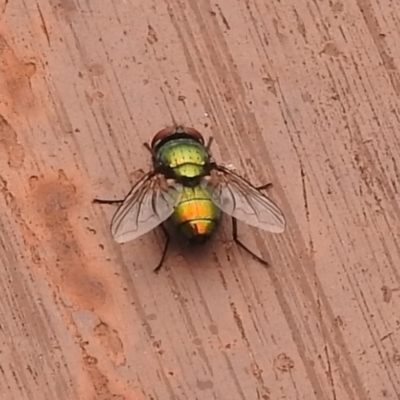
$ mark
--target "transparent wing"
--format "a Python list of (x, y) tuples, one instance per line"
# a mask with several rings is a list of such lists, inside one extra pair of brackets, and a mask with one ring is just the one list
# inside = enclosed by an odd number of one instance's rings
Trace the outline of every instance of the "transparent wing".
[(280, 233), (284, 231), (286, 223), (284, 216), (280, 209), (269, 199), (244, 179), (232, 171), (225, 167), (217, 166), (210, 175), (203, 178), (201, 185), (209, 194), (213, 202), (224, 212), (252, 226), (274, 233)]
[(170, 217), (173, 212), (176, 205), (180, 200), (183, 188), (182, 185), (172, 180), (166, 180), (162, 174), (149, 173), (142, 178), (132, 189), (116, 212), (111, 223), (111, 232), (115, 240), (119, 243), (123, 243), (137, 238), (150, 231)]

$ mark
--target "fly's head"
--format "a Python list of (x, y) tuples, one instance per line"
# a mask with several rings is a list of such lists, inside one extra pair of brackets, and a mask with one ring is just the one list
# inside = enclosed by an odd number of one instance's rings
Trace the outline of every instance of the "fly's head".
[(211, 159), (209, 151), (209, 144), (205, 145), (205, 140), (201, 133), (195, 129), (181, 126), (174, 126), (176, 127), (165, 128), (159, 131), (154, 137), (151, 143), (151, 151), (153, 155), (153, 164), (155, 170), (162, 173), (166, 176), (185, 177), (192, 179), (198, 176), (200, 177), (208, 173), (209, 166)]
[(204, 139), (201, 133), (193, 128), (178, 126), (174, 127), (165, 128), (159, 131), (153, 138), (151, 143), (151, 147), (152, 151), (156, 154), (161, 147), (166, 143), (172, 140), (180, 139), (185, 138), (189, 138), (194, 140), (198, 142), (202, 145), (204, 145)]

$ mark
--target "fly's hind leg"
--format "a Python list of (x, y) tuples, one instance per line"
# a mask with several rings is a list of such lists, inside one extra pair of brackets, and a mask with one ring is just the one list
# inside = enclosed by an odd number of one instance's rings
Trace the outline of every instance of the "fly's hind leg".
[(165, 238), (165, 243), (162, 255), (160, 260), (157, 266), (153, 271), (154, 273), (158, 273), (162, 266), (164, 262), (169, 245), (170, 241), (170, 236), (167, 230), (163, 224), (160, 225), (162, 231), (163, 231)]
[(124, 199), (120, 200), (116, 200), (100, 199), (95, 198), (95, 199), (92, 200), (92, 203), (101, 204), (115, 204), (119, 205), (123, 203), (124, 201)]
[[(237, 224), (237, 219), (233, 217), (232, 218), (232, 230), (233, 238), (234, 242), (249, 254), (255, 259), (263, 265), (268, 266), (269, 266), (268, 262), (258, 256), (254, 253), (244, 244), (240, 241), (238, 237)], [(258, 191), (265, 190), (266, 190), (272, 187), (273, 185), (272, 183), (268, 183), (257, 187), (255, 187)]]
[(269, 266), (268, 262), (264, 260), (251, 251), (248, 247), (241, 242), (238, 237), (237, 226), (237, 219), (233, 217), (232, 218), (232, 230), (233, 238), (234, 242), (249, 254), (255, 259), (263, 265), (267, 267)]
[(257, 187), (255, 188), (260, 191), (263, 190), (267, 190), (273, 186), (273, 184), (272, 183), (268, 183)]

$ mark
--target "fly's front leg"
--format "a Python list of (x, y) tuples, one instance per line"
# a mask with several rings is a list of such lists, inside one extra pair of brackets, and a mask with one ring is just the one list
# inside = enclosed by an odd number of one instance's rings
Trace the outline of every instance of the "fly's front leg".
[(237, 219), (233, 217), (232, 218), (232, 230), (233, 238), (234, 242), (238, 245), (255, 259), (263, 265), (267, 267), (269, 266), (268, 262), (264, 260), (251, 251), (248, 247), (241, 242), (238, 237), (237, 226)]
[(143, 146), (153, 155), (151, 156), (154, 156), (154, 152), (150, 145), (146, 142), (144, 144), (143, 142)]
[(158, 273), (162, 266), (164, 262), (167, 251), (169, 246), (170, 240), (170, 235), (166, 228), (165, 228), (164, 224), (161, 224), (160, 227), (164, 234), (166, 241), (165, 239), (165, 244), (161, 258), (157, 266), (153, 271), (154, 273)]
[(210, 150), (210, 148), (213, 142), (214, 138), (212, 137), (210, 137), (207, 142), (206, 147), (207, 154)]

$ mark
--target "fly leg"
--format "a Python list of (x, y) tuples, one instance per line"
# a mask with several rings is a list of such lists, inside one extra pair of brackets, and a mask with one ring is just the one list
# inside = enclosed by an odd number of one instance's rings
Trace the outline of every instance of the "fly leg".
[(110, 200), (98, 199), (96, 198), (92, 200), (93, 203), (100, 204), (118, 204), (118, 205), (123, 203), (125, 201), (123, 200)]
[(144, 145), (143, 146), (153, 155), (154, 155), (154, 153), (150, 145), (146, 142), (142, 144)]
[(206, 147), (207, 154), (210, 150), (210, 148), (213, 142), (214, 138), (212, 137), (210, 137), (207, 142)]
[(160, 260), (157, 266), (153, 271), (154, 273), (158, 273), (163, 264), (169, 245), (170, 240), (170, 236), (167, 230), (163, 224), (160, 225), (162, 231), (163, 231), (165, 238), (165, 243), (162, 255)]
[(266, 190), (273, 186), (273, 184), (272, 183), (268, 183), (257, 187), (255, 188), (260, 191), (262, 190)]
[[(241, 242), (238, 237), (237, 226), (237, 219), (233, 217), (232, 218), (232, 230), (233, 238), (234, 242), (238, 245), (255, 259), (263, 265), (268, 266), (269, 266), (268, 262), (264, 260), (251, 251), (248, 247)], [(266, 190), (271, 187), (272, 187), (273, 183), (269, 183), (256, 187), (256, 189), (260, 191), (262, 190)]]
[[(160, 260), (157, 266), (153, 271), (153, 272), (158, 273), (164, 262), (165, 258), (169, 245), (170, 240), (170, 236), (167, 230), (163, 224), (160, 225), (162, 231), (163, 231), (165, 238), (165, 243), (162, 255)], [(124, 200), (109, 200), (97, 199), (93, 199), (92, 203), (103, 204), (116, 204), (118, 205), (124, 202)]]
[(268, 262), (264, 260), (251, 251), (248, 247), (241, 242), (238, 237), (237, 226), (237, 219), (233, 217), (232, 218), (232, 230), (233, 238), (234, 242), (238, 245), (255, 259), (263, 265), (267, 266), (268, 267), (269, 266)]

